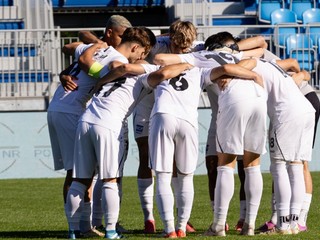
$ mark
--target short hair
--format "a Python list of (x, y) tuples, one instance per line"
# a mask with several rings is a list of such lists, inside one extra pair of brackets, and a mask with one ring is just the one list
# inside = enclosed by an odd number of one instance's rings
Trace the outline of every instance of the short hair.
[(197, 32), (195, 27), (191, 22), (187, 21), (185, 21), (177, 20), (170, 25), (169, 32), (170, 41), (175, 45), (182, 48), (189, 48), (196, 39), (197, 35)]
[[(206, 50), (211, 51), (225, 47), (226, 42), (231, 41), (232, 41), (235, 43), (237, 42), (237, 40), (231, 33), (224, 31), (226, 32), (220, 32), (216, 34), (214, 34), (208, 37), (205, 42), (204, 46)], [(239, 49), (233, 49), (231, 50), (235, 50), (239, 51)], [(233, 47), (237, 47), (237, 44), (235, 44), (235, 46)]]
[(149, 36), (151, 48), (152, 47), (155, 45), (156, 45), (157, 40), (155, 35), (152, 31), (152, 30), (146, 27), (142, 27), (144, 26), (140, 27), (145, 30)]
[(152, 39), (150, 39), (150, 35), (151, 29), (150, 32), (147, 30), (146, 29), (148, 28), (142, 27), (130, 27), (125, 30), (122, 36), (121, 44), (125, 43), (134, 42), (139, 44), (143, 47), (144, 47), (146, 52), (148, 52), (150, 51)]
[(127, 28), (132, 27), (131, 22), (130, 24), (129, 20), (124, 17), (120, 15), (112, 15), (108, 20), (106, 24), (106, 29), (109, 29), (115, 27), (122, 27)]

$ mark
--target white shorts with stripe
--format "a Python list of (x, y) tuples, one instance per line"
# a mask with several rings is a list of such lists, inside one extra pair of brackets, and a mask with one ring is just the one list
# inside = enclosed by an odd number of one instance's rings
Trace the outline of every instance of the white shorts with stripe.
[(270, 122), (269, 133), (269, 143), (270, 157), (274, 159), (279, 159), (287, 161), (311, 161), (312, 153), (312, 149), (314, 129), (315, 120), (314, 117), (314, 113), (308, 113), (293, 120), (276, 125), (278, 126), (273, 126)]
[(169, 114), (157, 113), (152, 118), (150, 122), (149, 147), (150, 157), (150, 168), (159, 172), (172, 172), (173, 166), (173, 160), (175, 157), (176, 164), (178, 171), (184, 174), (193, 173), (196, 169), (198, 157), (198, 130), (187, 121), (177, 118)]
[(126, 150), (128, 145), (126, 137), (123, 131), (127, 131), (124, 129), (119, 133), (103, 127), (85, 122), (79, 122), (76, 137), (73, 177), (78, 178), (91, 178), (95, 172), (97, 166), (99, 170), (99, 175), (101, 179), (123, 177), (123, 169), (126, 158), (127, 151)]
[(133, 117), (133, 121), (134, 137), (135, 139), (143, 137), (147, 137), (149, 134), (149, 119), (150, 115), (146, 117), (147, 116), (138, 115), (140, 114), (135, 114)]
[(79, 115), (67, 113), (51, 111), (48, 111), (47, 115), (47, 119), (50, 139), (53, 157), (54, 165), (54, 169), (57, 170), (65, 169), (67, 171), (72, 170), (73, 166), (74, 152), (74, 146), (77, 126)]
[(253, 98), (241, 101), (223, 108), (224, 109), (219, 109), (217, 120), (217, 151), (221, 153), (225, 153), (239, 155), (243, 155), (244, 150), (258, 154), (262, 154), (266, 152), (265, 148), (266, 146), (267, 129), (266, 127), (267, 111), (266, 100), (262, 97), (257, 98)]

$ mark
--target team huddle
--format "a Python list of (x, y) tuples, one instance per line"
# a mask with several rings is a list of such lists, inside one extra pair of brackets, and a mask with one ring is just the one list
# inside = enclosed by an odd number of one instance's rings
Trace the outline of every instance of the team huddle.
[[(265, 234), (296, 234), (307, 229), (306, 222), (312, 196), (312, 181), (308, 166), (311, 157), (320, 107), (319, 99), (308, 82), (311, 74), (301, 69), (295, 59), (280, 59), (267, 50), (267, 42), (260, 36), (239, 40), (226, 31), (209, 36), (204, 42), (196, 41), (197, 33), (192, 23), (179, 20), (171, 24), (168, 35), (155, 36), (147, 27), (133, 27), (123, 16), (113, 15), (108, 21), (103, 38), (99, 39), (89, 32), (79, 32), (80, 42), (65, 45), (63, 52), (74, 55), (74, 63), (60, 74), (61, 83), (49, 104), (48, 113), (48, 123), (55, 170), (63, 169), (67, 171), (64, 186), (65, 212), (69, 227), (68, 239), (76, 239), (81, 237), (100, 236), (109, 239), (121, 239), (124, 231), (118, 223), (121, 202), (123, 169), (127, 155), (128, 143), (128, 116), (133, 115), (134, 136), (138, 145), (140, 162), (137, 177), (138, 190), (144, 218), (144, 232), (150, 234), (157, 232), (152, 208), (156, 205), (164, 227), (163, 238), (181, 238), (195, 230), (189, 221), (193, 204), (194, 192), (193, 177), (198, 158), (198, 101), (202, 91), (207, 91), (211, 106), (212, 117), (207, 139), (206, 160), (209, 184), (209, 193), (213, 214), (213, 222), (203, 236), (225, 236), (228, 230), (227, 217), (229, 205), (234, 193), (234, 168), (238, 165), (238, 172), (243, 187), (240, 196), (240, 215), (236, 229), (242, 235), (252, 236), (259, 232)], [(270, 160), (270, 170), (273, 180), (273, 201), (272, 218), (257, 229), (255, 224), (263, 189), (262, 175), (260, 169), (260, 156), (265, 153), (267, 140), (269, 142)], [(157, 204), (152, 203), (155, 195)], [(176, 207), (178, 216), (173, 215)], [(270, 123), (267, 127), (267, 117)]]

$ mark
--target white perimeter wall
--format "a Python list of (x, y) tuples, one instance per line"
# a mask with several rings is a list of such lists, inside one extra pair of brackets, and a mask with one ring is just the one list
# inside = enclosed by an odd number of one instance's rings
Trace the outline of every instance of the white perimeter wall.
[[(46, 112), (25, 112), (23, 113), (0, 113), (0, 179), (19, 178), (43, 178), (64, 177), (64, 171), (53, 171), (53, 163), (47, 124), (46, 117)], [(199, 109), (199, 151), (198, 166), (196, 174), (206, 174), (205, 161), (205, 153), (207, 133), (210, 121), (211, 115), (210, 109)], [(138, 151), (132, 133), (132, 124), (130, 124), (130, 135), (129, 152), (124, 172), (125, 176), (136, 176), (138, 165)], [(312, 171), (320, 171), (320, 130), (318, 130), (316, 144), (313, 154), (313, 159), (310, 165)], [(269, 172), (269, 154), (264, 154), (262, 161), (262, 171)], [(128, 120), (131, 122), (131, 118)]]

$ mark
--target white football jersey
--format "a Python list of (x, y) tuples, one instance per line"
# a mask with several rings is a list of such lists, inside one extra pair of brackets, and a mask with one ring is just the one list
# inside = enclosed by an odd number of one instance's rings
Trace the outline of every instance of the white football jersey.
[(170, 114), (178, 118), (183, 119), (191, 123), (196, 129), (198, 125), (197, 117), (198, 119), (198, 114), (197, 110), (199, 102), (199, 97), (202, 90), (209, 85), (212, 84), (210, 77), (211, 69), (207, 69), (194, 67), (190, 70), (185, 71), (176, 77), (169, 79), (159, 84), (155, 90), (155, 101), (154, 106), (152, 110), (151, 117), (157, 113), (165, 113)]
[(264, 88), (268, 96), (267, 102), (268, 110), (268, 114), (270, 119), (274, 125), (292, 120), (301, 115), (307, 113), (313, 112), (315, 111), (311, 104), (304, 96), (297, 86), (292, 78), (281, 68), (277, 64), (273, 62), (269, 62), (261, 60), (257, 62), (257, 66), (254, 70), (263, 77), (264, 83)]
[[(123, 123), (132, 112), (136, 104), (153, 89), (147, 83), (148, 73), (142, 75), (130, 77), (124, 77), (116, 80), (110, 83), (105, 84), (102, 89), (93, 96), (92, 101), (83, 115), (80, 120), (93, 124), (99, 125), (106, 128), (116, 131), (120, 131)], [(160, 67), (154, 65), (151, 68), (150, 65), (144, 67), (146, 71), (151, 72), (156, 70)]]
[[(219, 92), (219, 99), (218, 101), (219, 107), (225, 107), (243, 100), (262, 96), (265, 97), (265, 94), (261, 86), (257, 84), (252, 80), (245, 80), (233, 78), (228, 85), (224, 90)], [(205, 51), (196, 52), (185, 54), (178, 54), (182, 62), (187, 62), (197, 67), (210, 68), (218, 67), (225, 64), (232, 63), (237, 63), (242, 57), (242, 53), (236, 54), (232, 54), (225, 52), (217, 52), (209, 51), (203, 50)]]
[[(72, 91), (65, 91), (61, 84), (57, 89), (49, 105), (48, 111), (56, 111), (60, 112), (71, 113), (81, 115), (86, 108), (91, 94), (89, 94), (90, 90), (94, 87), (98, 80), (92, 77), (88, 76), (88, 74), (81, 70), (78, 64), (78, 60), (80, 55), (91, 45), (80, 44), (76, 49), (75, 53), (75, 57), (74, 66), (69, 74), (77, 78), (75, 81), (78, 86), (76, 90)], [(108, 47), (108, 48), (97, 51), (94, 55), (94, 59), (100, 63), (105, 66), (101, 72), (100, 76), (106, 75), (106, 69), (108, 69), (108, 64), (113, 61), (116, 60), (126, 63), (129, 61), (126, 58), (112, 47)]]

